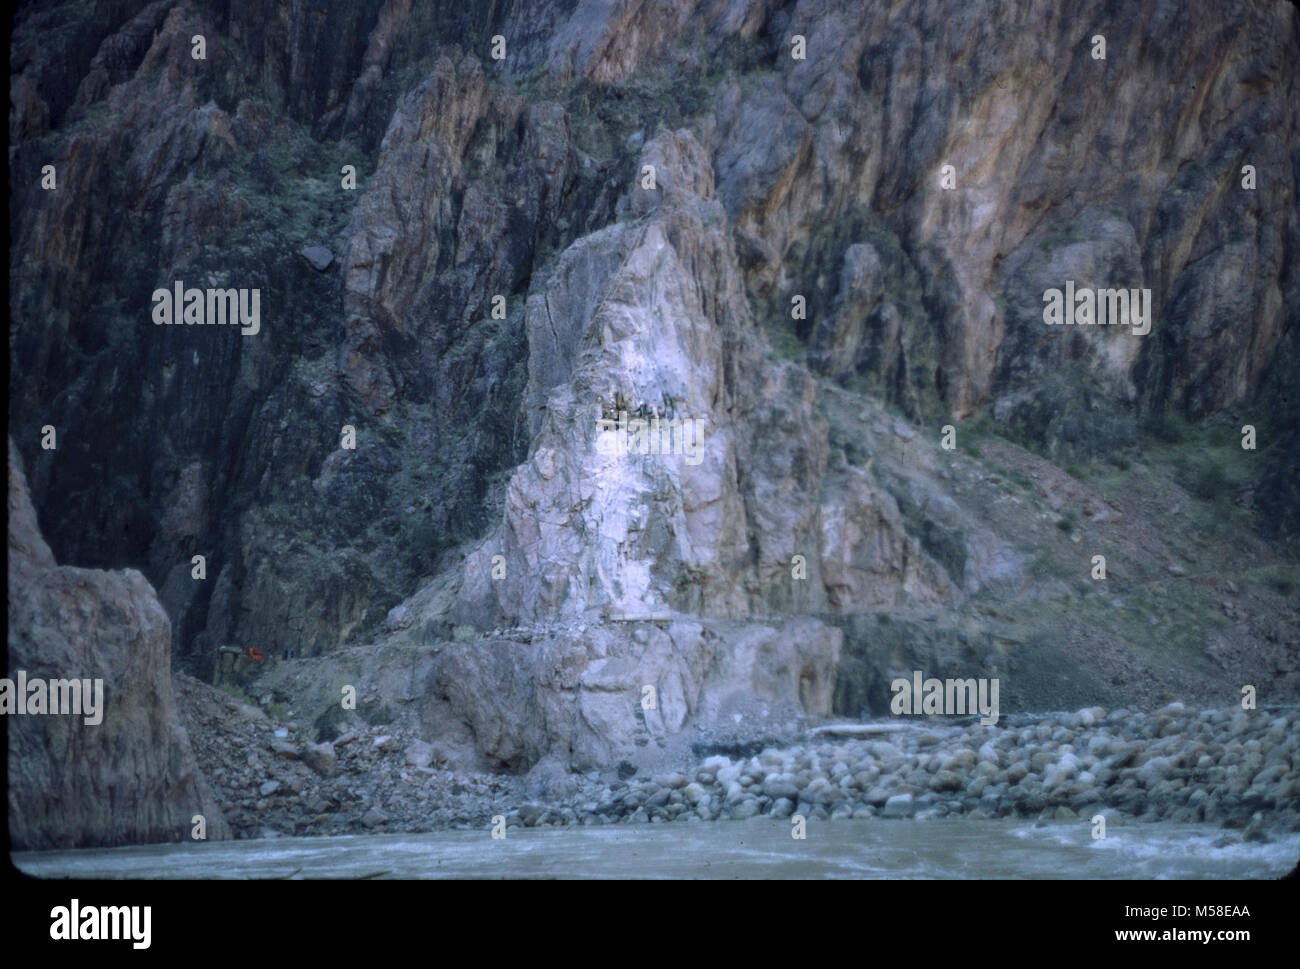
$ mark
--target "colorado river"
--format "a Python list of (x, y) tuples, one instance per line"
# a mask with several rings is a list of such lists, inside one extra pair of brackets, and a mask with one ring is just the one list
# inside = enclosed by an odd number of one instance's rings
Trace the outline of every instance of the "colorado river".
[(1040, 826), (1021, 820), (838, 820), (827, 823), (809, 822), (806, 840), (792, 840), (790, 822), (760, 817), (749, 821), (511, 829), (506, 840), (491, 840), (488, 831), (449, 830), (434, 833), (295, 838), (22, 853), (11, 856), (18, 869), (40, 878), (130, 879), (579, 878), (980, 879), (1277, 879), (1291, 870), (1300, 856), (1300, 833), (1289, 833), (1268, 844), (1245, 842), (1214, 825), (1151, 823), (1112, 824), (1105, 839), (1093, 840), (1090, 825), (1082, 821)]

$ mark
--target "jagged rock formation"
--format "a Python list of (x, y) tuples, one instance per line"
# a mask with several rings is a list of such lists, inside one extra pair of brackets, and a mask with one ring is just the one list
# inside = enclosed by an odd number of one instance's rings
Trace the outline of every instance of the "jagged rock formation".
[(207, 840), (228, 839), (230, 831), (198, 768), (175, 706), (170, 669), (170, 623), (149, 582), (135, 569), (112, 572), (58, 566), (40, 532), (16, 451), (10, 440), (8, 482), (8, 678), (24, 670), (30, 680), (103, 679), (100, 722), (87, 724), (84, 716), (28, 713), (9, 715), (8, 819), (11, 844), (16, 851), (186, 840), (192, 835), (194, 814), (205, 816)]
[[(1297, 531), (1290, 439), (1300, 404), (1286, 389), (1297, 329), (1298, 18), (1287, 4), (1258, 0), (1203, 18), (1161, 6), (952, 4), (862, 5), (833, 0), (585, 3), (332, 2), (310, 12), (287, 2), (158, 2), (20, 11), (12, 45), (11, 427), (61, 560), (141, 568), (161, 593), (185, 668), (206, 676), (217, 645), (256, 645), (275, 658), (374, 642), (437, 651), (437, 667), (416, 677), (442, 706), (430, 719), (494, 764), (597, 763), (636, 747), (640, 686), (673, 696), (662, 736), (721, 715), (711, 699), (783, 669), (770, 696), (809, 712), (870, 710), (891, 668), (970, 661), (1020, 678), (1024, 703), (1132, 702), (1147, 691), (1187, 696), (1227, 675), (1295, 687), (1298, 618), (1285, 604), (1290, 564), (1277, 553)], [(1177, 444), (1172, 419), (1257, 426), (1262, 446), (1189, 474), (1167, 453), (1139, 478), (1154, 504), (1124, 502), (1124, 484), (1082, 485), (1043, 460), (1137, 462), (1133, 445)], [(257, 337), (149, 323), (149, 293), (173, 282), (262, 288), (265, 321)], [(1041, 294), (1065, 283), (1152, 289), (1151, 334), (1044, 327)], [(701, 422), (699, 455), (609, 456), (597, 399), (617, 396)], [(1211, 553), (1160, 517), (1190, 500), (1260, 509), (1253, 522), (1204, 507), (1205, 529), (1259, 527), (1275, 548), (1224, 532)], [(1079, 582), (1099, 548), (1127, 583), (1088, 599)], [(967, 442), (991, 429), (1040, 453), (988, 445), (982, 458)], [(777, 643), (767, 660), (724, 667), (755, 639)], [(935, 446), (946, 423), (961, 428), (957, 453)], [(59, 427), (59, 450), (39, 450), (36, 428)], [(208, 556), (208, 581), (186, 578), (194, 553)], [(1199, 576), (1158, 586), (1198, 555)], [(518, 626), (510, 647), (477, 635)], [(881, 635), (873, 614), (897, 615), (894, 633)], [(44, 164), (57, 169), (58, 190), (40, 188)], [(207, 59), (190, 57), (192, 35), (206, 36)]]
[[(506, 491), (504, 524), (470, 554), (452, 620), (482, 626), (581, 615), (595, 608), (615, 617), (644, 617), (667, 611), (720, 617), (789, 609), (802, 594), (801, 610), (857, 612), (891, 604), (900, 589), (930, 603), (951, 590), (948, 578), (906, 533), (896, 503), (860, 468), (829, 476), (826, 425), (814, 412), (814, 389), (800, 368), (767, 365), (760, 352), (764, 338), (747, 311), (741, 275), (728, 238), (709, 159), (687, 130), (655, 136), (642, 150), (641, 163), (655, 168), (655, 191), (631, 190), (625, 202), (640, 218), (586, 237), (563, 254), (546, 290), (528, 301), (530, 381), (526, 396), (541, 413), (530, 460), (515, 473)], [(612, 453), (618, 432), (600, 429), (596, 399), (618, 393), (635, 402), (671, 403), (677, 419), (693, 422), (674, 453)], [(792, 577), (795, 555), (808, 562), (806, 580)], [(649, 427), (657, 452), (675, 443)], [(501, 554), (508, 564), (504, 576), (493, 574), (492, 558)]]
[[(640, 767), (658, 767), (707, 734), (770, 723), (792, 723), (830, 715), (842, 637), (840, 630), (807, 616), (766, 623), (678, 618), (674, 620), (559, 623), (467, 641), (414, 645), (400, 632), (383, 645), (341, 651), (307, 663), (285, 663), (268, 670), (256, 686), (266, 695), (285, 698), (293, 708), (318, 717), (312, 727), (325, 741), (354, 726), (395, 723), (431, 741), (445, 757), (476, 770), (600, 770), (624, 761)], [(354, 686), (359, 706), (354, 713), (339, 706), (341, 684)]]

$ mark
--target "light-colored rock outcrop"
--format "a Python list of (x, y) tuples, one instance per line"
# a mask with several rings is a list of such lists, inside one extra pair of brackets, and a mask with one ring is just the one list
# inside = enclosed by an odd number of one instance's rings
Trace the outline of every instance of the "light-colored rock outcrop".
[[(824, 422), (815, 414), (813, 388), (792, 369), (764, 359), (765, 338), (748, 313), (740, 272), (714, 190), (712, 165), (689, 131), (663, 132), (646, 143), (640, 160), (655, 170), (656, 189), (632, 187), (621, 205), (641, 218), (583, 238), (563, 254), (546, 287), (529, 299), (530, 400), (542, 401), (533, 454), (510, 480), (502, 526), (470, 554), (452, 620), (461, 624), (532, 623), (596, 613), (611, 618), (642, 618), (675, 613), (737, 618), (792, 601), (797, 584), (807, 606), (854, 612), (893, 603), (900, 590), (930, 600), (950, 585), (907, 535), (894, 502), (859, 468), (828, 477)], [(622, 439), (638, 451), (637, 439), (602, 427), (600, 400), (623, 398), (630, 410), (646, 405), (692, 423), (675, 453), (613, 453)], [(675, 442), (646, 428), (653, 450)], [(796, 577), (796, 555), (803, 555), (805, 577)]]
[(436, 743), (438, 759), (461, 761), (465, 767), (531, 769), (544, 762), (565, 770), (605, 769), (623, 761), (650, 767), (681, 754), (701, 733), (742, 723), (783, 722), (831, 714), (842, 635), (840, 629), (810, 617), (750, 622), (680, 617), (655, 621), (574, 621), (468, 641), (411, 647), (398, 636), (385, 646), (339, 652), (305, 667), (289, 663), (269, 670), (259, 687), (291, 698), (302, 711), (326, 711), (324, 719), (335, 724), (339, 706), (335, 683), (355, 685), (360, 709), (338, 719), (388, 722), (391, 717)]

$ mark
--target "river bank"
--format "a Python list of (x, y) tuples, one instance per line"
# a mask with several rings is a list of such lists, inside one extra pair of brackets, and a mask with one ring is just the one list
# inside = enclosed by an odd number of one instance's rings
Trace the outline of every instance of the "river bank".
[(827, 724), (792, 735), (696, 746), (696, 756), (650, 777), (619, 769), (575, 775), (543, 764), (524, 776), (460, 770), (438, 746), (386, 725), (358, 727), (326, 744), (313, 744), (303, 732), (193, 681), (178, 681), (198, 757), (237, 838), (410, 832), (486, 828), (499, 816), (509, 828), (654, 824), (803, 816), (808, 820), (933, 819), (1072, 821), (1086, 828), (1099, 813), (1109, 826), (1157, 822), (1217, 825), (1224, 843), (1271, 840), (1300, 829), (1300, 712), (1297, 708), (1197, 710), (1175, 703), (1153, 712), (1091, 708), (1073, 712), (1004, 715), (997, 725), (899, 718), (867, 724)]

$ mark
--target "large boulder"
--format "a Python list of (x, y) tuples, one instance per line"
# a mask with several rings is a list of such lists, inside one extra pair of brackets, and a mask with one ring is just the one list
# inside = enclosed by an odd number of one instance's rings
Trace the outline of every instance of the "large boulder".
[(78, 678), (102, 682), (102, 698), (93, 715), (15, 713), (9, 717), (8, 813), (11, 844), (16, 851), (178, 841), (191, 838), (196, 814), (204, 816), (207, 840), (230, 838), (229, 829), (200, 772), (175, 708), (170, 666), (171, 624), (154, 590), (140, 572), (90, 570), (58, 565), (41, 535), (16, 450), (9, 441), (8, 624), (9, 661), (7, 677), (15, 681), (24, 672), (28, 681)]

